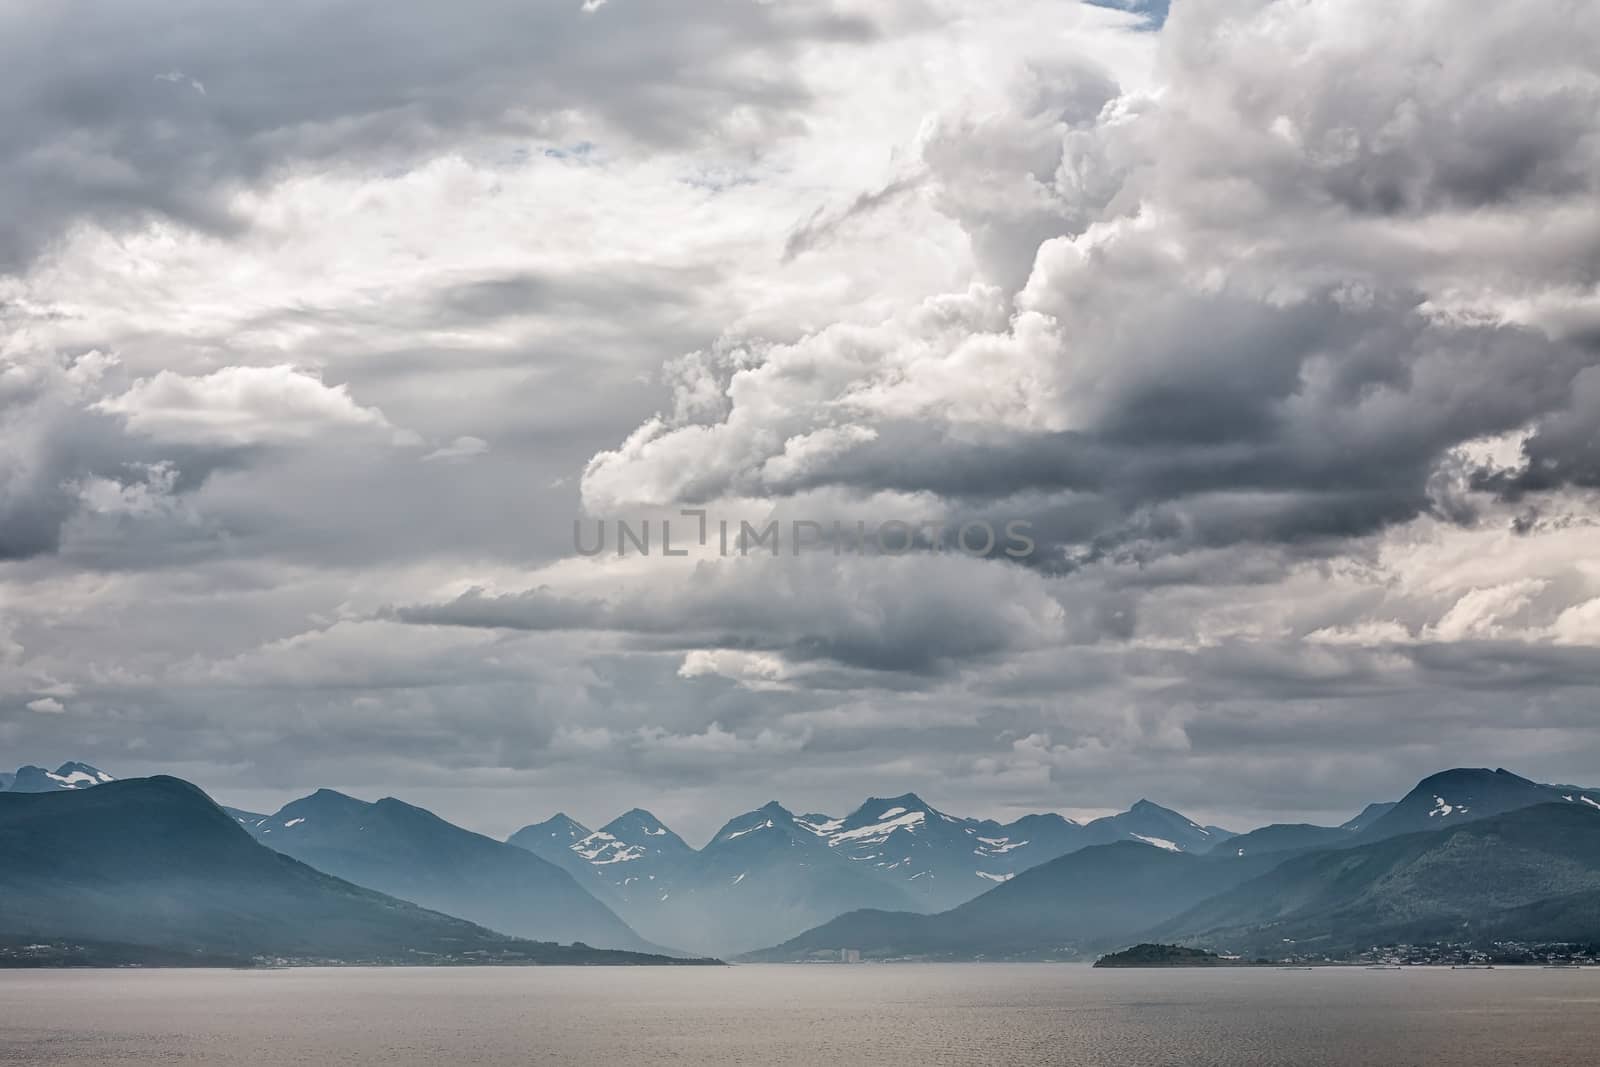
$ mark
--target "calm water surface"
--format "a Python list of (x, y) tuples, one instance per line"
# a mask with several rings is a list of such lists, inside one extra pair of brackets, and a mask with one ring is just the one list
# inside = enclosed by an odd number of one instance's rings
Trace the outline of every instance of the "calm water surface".
[(1066, 965), (865, 965), (857, 966), (749, 966), (728, 968), (312, 969), (285, 971), (0, 971), (0, 1064), (194, 1063), (207, 1065), (604, 1063), (609, 1064), (1064, 1064), (1504, 1065), (1589, 1066), (1600, 1058), (1600, 971), (1527, 970), (1101, 971)]

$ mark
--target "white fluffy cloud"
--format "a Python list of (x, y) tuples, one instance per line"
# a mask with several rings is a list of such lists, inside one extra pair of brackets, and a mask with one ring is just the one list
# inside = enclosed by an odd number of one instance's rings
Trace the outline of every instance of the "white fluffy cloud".
[(122, 416), (133, 432), (173, 443), (242, 446), (318, 441), (341, 431), (387, 431), (400, 443), (416, 443), (414, 437), (393, 429), (380, 411), (357, 404), (344, 386), (327, 386), (315, 377), (288, 365), (264, 367), (229, 366), (203, 376), (188, 376), (164, 369), (153, 377), (136, 381), (125, 393), (96, 402), (95, 410)]

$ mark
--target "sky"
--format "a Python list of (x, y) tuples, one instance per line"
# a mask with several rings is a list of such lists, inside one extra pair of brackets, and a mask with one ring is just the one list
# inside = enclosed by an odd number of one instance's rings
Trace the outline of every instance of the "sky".
[[(1505, 766), (1541, 780), (1600, 785), (1600, 8), (1587, 0), (1461, 5), (1438, 0), (1175, 0), (1169, 5), (1061, 0), (468, 0), (416, 9), (364, 0), (246, 4), (228, 0), (0, 3), (0, 766), (82, 759), (118, 775), (177, 773), (234, 805), (266, 811), (318, 787), (405, 799), (497, 836), (562, 809), (593, 826), (643, 805), (698, 844), (729, 817), (767, 801), (835, 813), (910, 789), (955, 815), (1100, 814), (1148, 797), (1211, 824), (1341, 820), (1446, 766)], [(793, 523), (921, 525), (918, 544), (791, 552)], [(779, 554), (698, 545), (687, 510), (784, 533)], [(578, 552), (573, 530), (654, 523), (653, 553)], [(950, 539), (969, 522), (1027, 530), (1027, 554), (965, 552)], [(662, 521), (688, 555), (660, 553)]]

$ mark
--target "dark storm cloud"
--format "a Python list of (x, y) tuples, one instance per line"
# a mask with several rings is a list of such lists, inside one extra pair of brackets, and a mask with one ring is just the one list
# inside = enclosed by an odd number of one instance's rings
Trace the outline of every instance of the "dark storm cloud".
[(271, 6), (174, 0), (110, 5), (70, 2), (11, 6), (0, 17), (0, 267), (13, 269), (78, 218), (116, 225), (163, 218), (224, 234), (241, 223), (226, 202), (232, 190), (300, 163), (336, 167), (405, 162), (486, 135), (583, 139), (611, 129), (653, 144), (694, 142), (738, 108), (775, 137), (808, 94), (786, 71), (785, 60), (810, 42), (862, 42), (873, 36), (870, 24), (817, 7), (728, 1), (604, 5), (586, 13), (575, 0), (472, 0), (443, 7), (293, 0)]
[[(1523, 327), (1437, 324), (1426, 319), (1409, 300), (1353, 306), (1330, 292), (1287, 305), (1269, 306), (1224, 295), (1159, 299), (1097, 345), (1096, 359), (1115, 368), (1161, 352), (1161, 363), (1110, 392), (1080, 431), (1038, 432), (904, 420), (877, 422), (872, 437), (823, 464), (783, 479), (738, 469), (720, 484), (711, 474), (696, 481), (692, 498), (702, 502), (730, 492), (792, 494), (835, 486), (865, 493), (887, 490), (938, 494), (961, 518), (1029, 517), (1043, 543), (1057, 547), (1082, 544), (1094, 558), (1133, 544), (1179, 551), (1244, 542), (1326, 544), (1361, 537), (1431, 510), (1430, 481), (1447, 452), (1465, 440), (1509, 431), (1564, 401), (1591, 353)], [(1573, 443), (1591, 435), (1569, 429)], [(1537, 442), (1561, 431), (1556, 423)]]
[(250, 449), (234, 446), (161, 445), (127, 434), (121, 418), (82, 407), (84, 386), (99, 382), (103, 372), (100, 353), (85, 353), (76, 360), (37, 359), (0, 368), (0, 439), (6, 443), (0, 454), (0, 561), (25, 559), (58, 551), (64, 525), (82, 509), (85, 484), (95, 479), (137, 491), (157, 482), (160, 493), (178, 495), (194, 491), (214, 472), (246, 463)]
[(1589, 367), (1576, 377), (1567, 406), (1540, 419), (1522, 446), (1522, 465), (1518, 468), (1503, 470), (1480, 470), (1474, 473), (1475, 484), (1480, 488), (1491, 490), (1510, 500), (1519, 500), (1525, 496), (1572, 486), (1587, 489), (1600, 488), (1600, 367)]
[(444, 603), (401, 606), (385, 614), (410, 624), (529, 631), (598, 630), (636, 637), (640, 649), (659, 652), (716, 649), (750, 653), (780, 653), (790, 663), (929, 676), (1059, 638), (1060, 608), (1020, 574), (987, 568), (973, 560), (959, 568), (932, 556), (836, 561), (830, 558), (749, 560), (736, 567), (700, 566), (687, 575), (666, 560), (657, 575), (642, 574), (623, 592), (605, 599), (566, 596), (541, 588), (501, 596), (474, 589)]

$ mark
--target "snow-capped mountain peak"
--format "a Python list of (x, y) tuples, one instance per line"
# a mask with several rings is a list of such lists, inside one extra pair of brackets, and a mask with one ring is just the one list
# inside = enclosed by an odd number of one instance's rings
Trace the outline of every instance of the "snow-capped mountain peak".
[(806, 823), (776, 801), (770, 801), (759, 808), (730, 819), (713, 837), (706, 850), (711, 850), (758, 835), (776, 831), (779, 838), (790, 839), (796, 834), (803, 831), (815, 832)]
[[(640, 808), (634, 808), (609, 822), (593, 835), (601, 842), (608, 838), (637, 850), (639, 855), (652, 854), (675, 856), (689, 853), (693, 850), (675, 833), (650, 812)], [(592, 843), (584, 848), (592, 849), (596, 846)], [(580, 846), (574, 845), (576, 851)]]
[(563, 812), (559, 812), (543, 822), (529, 825), (519, 830), (507, 839), (508, 843), (542, 855), (548, 849), (569, 850), (594, 832)]
[(15, 773), (0, 775), (0, 791), (25, 792), (46, 792), (82, 789), (114, 781), (112, 776), (88, 764), (69, 760), (52, 772), (43, 767), (31, 765), (21, 766)]

